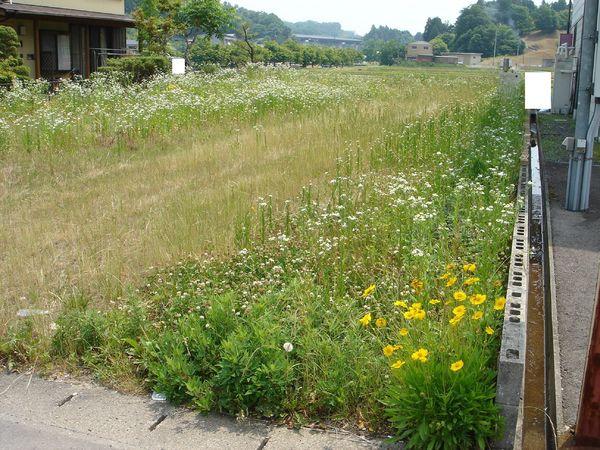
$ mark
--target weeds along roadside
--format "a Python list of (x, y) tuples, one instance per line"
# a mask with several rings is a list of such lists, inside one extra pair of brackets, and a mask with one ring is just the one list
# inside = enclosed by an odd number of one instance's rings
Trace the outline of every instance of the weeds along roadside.
[[(191, 404), (201, 411), (220, 411), (237, 415), (250, 414), (301, 423), (318, 420), (349, 424), (376, 432), (391, 427), (416, 449), (449, 441), (454, 446), (481, 446), (494, 437), (500, 426), (499, 414), (493, 402), (495, 369), (507, 254), (515, 211), (513, 203), (521, 135), (522, 116), (519, 100), (489, 95), (476, 104), (447, 107), (435, 117), (401, 125), (385, 133), (368, 154), (350, 152), (338, 161), (336, 174), (327, 189), (304, 188), (298, 209), (291, 205), (279, 213), (268, 198), (260, 201), (254, 214), (239, 218), (237, 238), (240, 251), (233, 259), (186, 261), (151, 277), (144, 288), (117, 301), (118, 307), (102, 312), (87, 308), (85, 298), (74, 298), (65, 305), (50, 342), (36, 343), (27, 320), (14, 326), (1, 345), (4, 358), (10, 361), (59, 361), (72, 368), (90, 370), (103, 382), (117, 386), (137, 380), (166, 394), (176, 403)], [(370, 161), (372, 170), (365, 170), (364, 160)]]

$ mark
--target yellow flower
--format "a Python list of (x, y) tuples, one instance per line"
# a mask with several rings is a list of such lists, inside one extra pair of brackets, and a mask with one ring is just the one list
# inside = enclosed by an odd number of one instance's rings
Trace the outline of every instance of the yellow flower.
[(431, 299), (429, 302), (429, 304), (434, 305), (440, 304), (442, 302), (439, 300), (435, 299)]
[(440, 278), (440, 279), (445, 280), (449, 279), (452, 275), (451, 273), (444, 273)]
[(502, 285), (502, 281), (498, 280), (496, 280), (495, 282), (494, 280), (493, 286), (496, 287), (501, 287)]
[(476, 270), (476, 264), (474, 264), (470, 263), (472, 264), (467, 264), (463, 265), (463, 269), (465, 272), (469, 272), (474, 273)]
[(402, 328), (401, 330), (400, 328), (399, 334), (402, 336), (407, 336), (409, 334), (409, 330), (406, 328)]
[(494, 310), (500, 311), (504, 309), (506, 304), (506, 298), (502, 297), (495, 299)]
[(427, 349), (420, 348), (420, 349), (412, 354), (411, 357), (413, 360), (423, 362), (427, 362), (429, 353)]
[(424, 284), (421, 280), (417, 279), (413, 279), (410, 284), (413, 289), (418, 292), (422, 290), (424, 286)]
[(477, 311), (472, 315), (472, 319), (475, 320), (479, 320), (483, 318), (483, 312), (481, 311)]
[(450, 263), (446, 265), (446, 270), (454, 270), (456, 268), (456, 264), (454, 263)]
[(453, 297), (455, 300), (460, 301), (464, 301), (467, 297), (467, 295), (461, 290), (454, 292)]
[(464, 315), (456, 315), (458, 316), (454, 316), (449, 322), (452, 326), (454, 326), (458, 324), (464, 317)]
[(376, 287), (374, 284), (373, 284), (364, 290), (364, 291), (362, 295), (363, 298), (367, 298), (368, 297), (375, 291)]
[(480, 278), (476, 277), (472, 277), (465, 280), (463, 284), (466, 286), (471, 286), (480, 282)]
[(422, 308), (422, 304), (420, 303), (413, 303), (415, 304), (411, 305), (408, 311), (404, 313), (404, 317), (408, 320), (416, 319), (418, 320), (422, 320), (426, 317), (426, 313)]
[(384, 328), (387, 324), (387, 320), (384, 318), (378, 318), (375, 323), (378, 328)]
[(457, 277), (451, 277), (446, 283), (445, 285), (446, 287), (450, 287), (457, 283)]
[(391, 364), (391, 368), (396, 369), (400, 369), (404, 364), (405, 366), (405, 361), (399, 360), (397, 360), (392, 366)]
[(453, 309), (453, 314), (455, 314), (457, 316), (462, 316), (466, 314), (466, 307), (462, 305), (458, 306)]
[(388, 345), (383, 348), (383, 354), (387, 357), (388, 357), (392, 356), (395, 351), (396, 350), (394, 346), (390, 345)]
[(484, 303), (487, 299), (487, 296), (482, 294), (476, 294), (472, 296), (471, 295), (470, 302), (474, 305), (480, 305)]
[(494, 334), (494, 330), (489, 326), (486, 326), (485, 331), (488, 335), (492, 335)]
[(395, 302), (394, 305), (398, 307), (408, 308), (407, 303), (405, 301), (399, 300)]
[(172, 91), (176, 89), (177, 87), (177, 86), (173, 84), (169, 84), (168, 86), (167, 84), (167, 89), (168, 91)]
[(371, 313), (368, 313), (364, 316), (358, 321), (365, 327), (369, 325), (372, 319), (372, 317)]
[(457, 361), (452, 364), (451, 363), (450, 369), (451, 371), (456, 372), (460, 371), (464, 366), (464, 362), (462, 360), (458, 360), (460, 361)]

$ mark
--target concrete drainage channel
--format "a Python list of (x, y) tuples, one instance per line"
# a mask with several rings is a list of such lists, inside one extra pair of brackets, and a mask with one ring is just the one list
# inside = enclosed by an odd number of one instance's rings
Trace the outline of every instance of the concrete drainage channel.
[(517, 200), (519, 208), (514, 230), (507, 293), (507, 300), (498, 367), (497, 394), (497, 404), (501, 407), (505, 422), (505, 433), (495, 447), (501, 449), (556, 449), (557, 411), (560, 411), (560, 380), (556, 373), (558, 353), (554, 336), (556, 329), (556, 315), (550, 288), (552, 284), (551, 262), (549, 257), (545, 191), (543, 182), (542, 163), (543, 154), (541, 149), (536, 114), (531, 114), (525, 128), (525, 142), (518, 185)]

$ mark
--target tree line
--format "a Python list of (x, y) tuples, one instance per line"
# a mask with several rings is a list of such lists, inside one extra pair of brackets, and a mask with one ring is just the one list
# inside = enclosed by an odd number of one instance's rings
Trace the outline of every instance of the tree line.
[(569, 14), (569, 6), (566, 0), (557, 0), (551, 4), (545, 1), (538, 7), (532, 0), (479, 0), (462, 11), (454, 24), (442, 21), (440, 17), (430, 17), (427, 21), (424, 32), (411, 37), (410, 32), (383, 27), (374, 27), (364, 38), (363, 50), (368, 61), (373, 61), (388, 65), (396, 63), (404, 58), (406, 45), (415, 39), (430, 42), (436, 55), (449, 51), (482, 53), (485, 58), (495, 55), (514, 55), (522, 53), (525, 49), (525, 44), (521, 38), (525, 35), (537, 30), (548, 33), (558, 30), (566, 30)]

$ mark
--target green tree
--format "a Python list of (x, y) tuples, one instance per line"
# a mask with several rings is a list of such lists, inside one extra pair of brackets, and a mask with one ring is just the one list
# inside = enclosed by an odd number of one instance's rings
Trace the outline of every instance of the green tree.
[(187, 0), (181, 6), (177, 12), (176, 17), (177, 22), (183, 32), (183, 36), (185, 40), (185, 55), (186, 63), (189, 63), (189, 55), (190, 47), (193, 46), (199, 36), (209, 38), (213, 36), (222, 37), (227, 29), (232, 24), (234, 17), (234, 9), (221, 4), (220, 0)]
[(458, 51), (482, 53), (484, 57), (489, 57), (494, 55), (494, 46), (496, 41), (496, 55), (505, 55), (516, 54), (520, 46), (523, 48), (518, 37), (513, 29), (505, 25), (488, 24), (479, 26), (460, 37), (456, 43)]
[(158, 55), (167, 55), (169, 41), (177, 34), (181, 31), (180, 23), (175, 19), (181, 5), (180, 0), (142, 0), (133, 14), (138, 32), (138, 39), (140, 52)]
[(455, 39), (456, 35), (455, 34), (450, 32), (446, 32), (446, 33), (440, 35), (438, 38), (444, 41), (449, 48)]
[(492, 21), (486, 12), (484, 7), (478, 4), (476, 4), (462, 10), (456, 22), (455, 28), (454, 32), (458, 41), (462, 36), (472, 31), (477, 27), (491, 25)]
[(524, 35), (534, 30), (535, 28), (535, 24), (533, 19), (527, 7), (520, 5), (512, 5), (512, 18), (514, 22), (514, 28), (518, 31), (520, 35)]
[(450, 28), (449, 24), (442, 22), (441, 18), (437, 17), (432, 18), (428, 18), (423, 35), (423, 40), (428, 41), (432, 40), (438, 36), (447, 32)]
[(433, 52), (435, 56), (440, 55), (449, 51), (449, 50), (448, 46), (444, 40), (439, 37), (436, 37), (436, 38), (430, 41), (430, 43), (432, 46)]
[(380, 40), (385, 42), (394, 40), (399, 42), (404, 45), (405, 45), (417, 39), (408, 31), (403, 31), (391, 28), (386, 26), (382, 26), (378, 27), (372, 26), (371, 30), (364, 36), (363, 40), (365, 43), (372, 40)]
[(25, 66), (23, 64), (18, 52), (20, 44), (18, 36), (15, 30), (11, 27), (0, 25), (0, 84), (7, 84), (11, 83), (16, 79), (26, 79), (29, 75), (29, 69)]
[(569, 16), (569, 10), (567, 9), (561, 11), (557, 13), (557, 28), (560, 30), (566, 31), (568, 26)]
[(405, 57), (405, 46), (398, 41), (389, 41), (384, 43), (381, 49), (379, 57), (379, 62), (384, 65), (390, 66), (396, 64), (400, 61)]
[(546, 4), (544, 4), (539, 7), (535, 16), (535, 22), (536, 28), (544, 32), (548, 33), (556, 31), (558, 27), (558, 21), (556, 12)]
[(557, 12), (568, 11), (569, 6), (568, 5), (566, 1), (567, 0), (558, 0), (553, 3), (550, 6), (553, 10)]
[(249, 25), (255, 40), (259, 42), (267, 40), (275, 40), (280, 43), (285, 41), (290, 38), (292, 34), (290, 29), (277, 15), (263, 12), (254, 11), (240, 7), (235, 7), (237, 18), (229, 31), (236, 34), (240, 37), (243, 37), (242, 28), (243, 23)]

